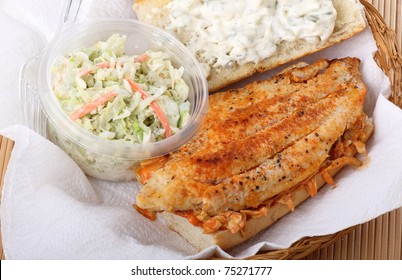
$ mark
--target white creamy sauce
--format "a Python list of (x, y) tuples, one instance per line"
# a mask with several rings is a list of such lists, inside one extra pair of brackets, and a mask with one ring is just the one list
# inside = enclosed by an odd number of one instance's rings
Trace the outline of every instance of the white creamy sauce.
[(278, 44), (282, 41), (294, 41), (303, 38), (314, 44), (328, 39), (334, 28), (336, 17), (336, 11), (331, 0), (253, 0), (245, 1), (213, 0), (172, 0), (168, 5), (171, 23), (166, 28), (176, 35), (182, 34), (186, 37), (185, 44), (196, 57), (203, 62), (205, 70), (209, 72), (210, 67), (229, 66), (236, 62), (240, 65), (250, 62), (256, 63), (275, 54)]

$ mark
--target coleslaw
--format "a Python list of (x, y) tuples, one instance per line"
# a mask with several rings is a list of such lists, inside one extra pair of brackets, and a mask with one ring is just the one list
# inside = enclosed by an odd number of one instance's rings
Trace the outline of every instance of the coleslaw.
[(105, 41), (100, 41), (91, 47), (84, 48), (60, 57), (52, 67), (52, 81), (53, 91), (63, 111), (75, 122), (92, 133), (108, 140), (124, 141), (130, 143), (147, 143), (159, 141), (179, 132), (189, 122), (191, 105), (188, 100), (189, 88), (183, 78), (184, 67), (175, 68), (169, 59), (168, 54), (149, 50), (139, 55), (125, 55), (125, 47), (126, 37), (115, 33)]

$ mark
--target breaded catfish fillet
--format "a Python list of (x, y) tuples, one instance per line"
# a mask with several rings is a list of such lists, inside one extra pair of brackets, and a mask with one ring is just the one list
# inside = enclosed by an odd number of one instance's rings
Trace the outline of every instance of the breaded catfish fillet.
[(321, 60), (311, 65), (290, 69), (266, 81), (253, 83), (241, 89), (217, 93), (210, 97), (210, 108), (205, 121), (197, 136), (177, 151), (171, 154), (168, 160), (157, 169), (144, 184), (137, 197), (136, 203), (138, 207), (151, 211), (197, 211), (209, 216), (213, 216), (226, 211), (238, 211), (246, 209), (255, 209), (265, 201), (305, 181), (335, 160), (345, 155), (333, 151), (347, 131), (353, 136), (350, 142), (357, 141), (366, 117), (362, 110), (366, 88), (359, 74), (359, 60), (355, 58), (345, 58), (330, 61)]

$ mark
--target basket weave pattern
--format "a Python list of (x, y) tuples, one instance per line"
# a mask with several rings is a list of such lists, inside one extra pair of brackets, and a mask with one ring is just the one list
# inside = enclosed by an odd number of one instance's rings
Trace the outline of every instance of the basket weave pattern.
[(389, 100), (398, 106), (402, 108), (402, 55), (395, 31), (388, 27), (380, 13), (372, 5), (365, 1), (361, 0), (361, 2), (365, 7), (366, 13), (366, 17), (372, 30), (375, 39), (378, 47), (378, 50), (375, 55), (375, 60), (379, 66), (390, 79), (392, 94)]

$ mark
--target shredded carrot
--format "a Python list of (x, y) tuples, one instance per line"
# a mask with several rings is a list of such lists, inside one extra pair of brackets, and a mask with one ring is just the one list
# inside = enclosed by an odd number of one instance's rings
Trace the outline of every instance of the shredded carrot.
[(140, 63), (145, 61), (149, 59), (149, 55), (146, 53), (144, 53), (140, 55), (134, 59), (134, 62), (138, 62)]
[(183, 217), (187, 219), (192, 225), (197, 226), (202, 226), (202, 223), (197, 217), (194, 213), (193, 211), (177, 211), (179, 212), (175, 212), (175, 214)]
[(225, 224), (227, 224), (227, 220), (224, 216), (220, 215), (219, 215), (205, 221), (203, 224), (203, 229), (205, 234), (212, 233), (217, 231)]
[(70, 115), (70, 119), (74, 121), (80, 118), (81, 118), (90, 112), (94, 110), (119, 94), (112, 92), (108, 92), (89, 103), (84, 105), (84, 106), (75, 111)]
[(246, 214), (243, 213), (233, 212), (229, 215), (228, 222), (226, 226), (229, 231), (233, 234), (236, 233), (245, 227), (246, 219)]
[(109, 68), (111, 67), (111, 63), (109, 62), (104, 62), (96, 64), (97, 67), (102, 69), (105, 68)]
[(305, 184), (307, 190), (311, 197), (315, 197), (313, 196), (317, 195), (317, 182), (315, 176)]
[(91, 73), (92, 71), (88, 69), (81, 71), (78, 75), (80, 78), (87, 75)]
[(258, 210), (252, 210), (248, 209), (244, 210), (240, 210), (240, 213), (244, 214), (248, 217), (253, 218), (251, 219), (260, 218), (266, 216), (269, 210), (269, 208), (265, 206), (261, 206)]
[(323, 170), (325, 171), (321, 172), (322, 177), (325, 181), (327, 183), (333, 187), (336, 187), (335, 183), (333, 179), (328, 172), (329, 171)]
[(294, 211), (295, 207), (294, 202), (294, 192), (290, 192), (290, 193), (280, 196), (280, 199), (279, 197), (278, 202), (287, 206), (288, 206), (291, 211)]
[[(96, 67), (103, 69), (106, 68), (110, 68), (111, 66), (110, 62), (104, 62), (96, 64)], [(93, 73), (93, 71), (89, 69), (85, 69), (85, 70), (80, 71), (78, 75), (80, 78), (86, 75)]]
[[(141, 63), (149, 59), (149, 55), (147, 53), (143, 53), (135, 58), (133, 62), (137, 62)], [(112, 67), (111, 63), (107, 61), (105, 62), (97, 63), (96, 66), (97, 67), (101, 69), (110, 68)], [(88, 74), (92, 73), (92, 70), (87, 69), (82, 71), (78, 74), (80, 78)], [(119, 64), (119, 62), (116, 63)]]
[(361, 164), (362, 164), (360, 160), (352, 156), (346, 156), (344, 157), (338, 158), (331, 163), (328, 167), (326, 167), (324, 171), (326, 171), (328, 172), (334, 169), (343, 167), (344, 166), (348, 165), (361, 166)]
[[(166, 138), (171, 137), (172, 133), (170, 126), (166, 117), (164, 113), (154, 100), (150, 105), (153, 109), (158, 117), (163, 126), (165, 130), (165, 134)], [(149, 97), (149, 94), (142, 90), (140, 86), (132, 80), (129, 79), (127, 80), (133, 90), (139, 92), (144, 100)]]
[(363, 154), (366, 155), (366, 152), (365, 143), (364, 143), (360, 141), (353, 141), (354, 146), (355, 146), (357, 151), (359, 154)]
[[(149, 55), (147, 53), (143, 53), (134, 59), (134, 62), (143, 62), (149, 59)], [(103, 69), (107, 68), (111, 68), (112, 66), (110, 62), (106, 61), (106, 62), (97, 63), (96, 66), (98, 68)], [(80, 78), (81, 77), (82, 77), (89, 74), (93, 72), (92, 70), (87, 69), (82, 71), (78, 74)], [(116, 63), (119, 64), (119, 62)]]

